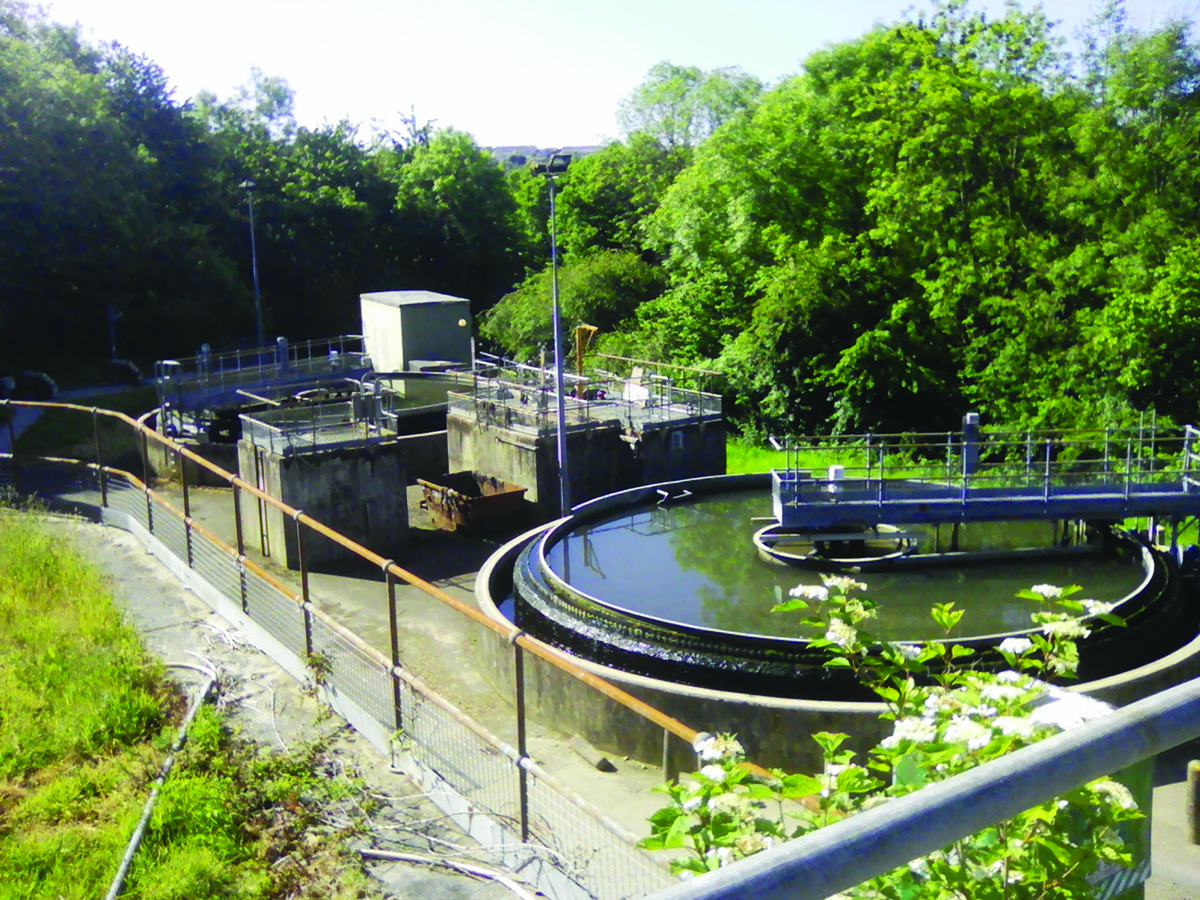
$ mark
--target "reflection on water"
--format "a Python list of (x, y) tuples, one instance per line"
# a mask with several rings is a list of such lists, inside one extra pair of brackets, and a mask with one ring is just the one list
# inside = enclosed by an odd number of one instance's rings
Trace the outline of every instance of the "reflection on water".
[[(758, 557), (751, 538), (771, 514), (770, 496), (760, 491), (721, 494), (715, 498), (619, 513), (581, 528), (548, 550), (548, 561), (555, 572), (582, 593), (635, 613), (696, 626), (758, 634), (803, 636), (795, 614), (772, 614), (769, 609), (799, 583), (820, 584), (820, 575), (767, 563)], [(1141, 566), (1127, 562), (1090, 557), (1048, 561), (1018, 561), (857, 576), (869, 586), (867, 594), (881, 605), (875, 633), (884, 640), (921, 640), (940, 636), (928, 615), (932, 604), (951, 601), (968, 610), (962, 624), (964, 634), (988, 634), (1028, 628), (1036, 603), (1015, 598), (1014, 593), (1035, 584), (1082, 585), (1081, 597), (1112, 601), (1129, 594), (1142, 580)], [(1050, 522), (963, 525), (959, 543), (960, 549), (1003, 549), (1048, 546), (1052, 534)], [(929, 540), (920, 542), (922, 551), (934, 547), (931, 528)], [(942, 526), (942, 548), (948, 543), (949, 526)]]

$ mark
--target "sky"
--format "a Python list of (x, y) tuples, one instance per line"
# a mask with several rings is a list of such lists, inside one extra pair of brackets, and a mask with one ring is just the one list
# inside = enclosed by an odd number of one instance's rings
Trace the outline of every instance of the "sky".
[[(655, 63), (663, 61), (709, 69), (733, 65), (771, 85), (800, 70), (801, 61), (816, 49), (860, 36), (874, 24), (900, 21), (908, 8), (928, 8), (931, 3), (906, 0), (385, 0), (42, 0), (54, 21), (80, 24), (88, 41), (117, 41), (161, 66), (181, 102), (205, 89), (225, 99), (249, 79), (252, 66), (287, 81), (294, 92), (298, 123), (312, 128), (346, 119), (368, 131), (371, 127), (403, 131), (401, 115), (471, 133), (481, 146), (535, 145), (544, 148), (598, 144), (620, 136), (615, 115), (621, 100), (638, 86)], [(1198, 19), (1200, 0), (1126, 0), (1130, 25), (1149, 29), (1171, 18)], [(1094, 12), (1101, 0), (1043, 0), (1044, 10), (1068, 38)], [(980, 8), (1000, 11), (999, 0), (972, 0)]]

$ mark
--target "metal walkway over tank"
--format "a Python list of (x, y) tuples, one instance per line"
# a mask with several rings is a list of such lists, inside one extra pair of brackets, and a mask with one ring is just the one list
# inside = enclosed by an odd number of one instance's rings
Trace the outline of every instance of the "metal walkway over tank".
[(247, 394), (257, 390), (292, 391), (361, 378), (372, 368), (361, 335), (345, 335), (337, 337), (291, 344), (284, 338), (278, 338), (275, 345), (223, 353), (202, 352), (194, 357), (177, 360), (163, 360), (156, 363), (155, 381), (159, 401), (166, 414), (244, 405)]
[(886, 523), (944, 523), (1014, 519), (1119, 520), (1131, 518), (1167, 518), (1177, 523), (1200, 512), (1200, 431), (1193, 427), (1079, 431), (983, 433), (972, 413), (959, 433), (793, 438), (787, 444), (788, 466), (772, 471), (774, 516), (784, 530), (804, 531), (850, 525), (869, 528)]

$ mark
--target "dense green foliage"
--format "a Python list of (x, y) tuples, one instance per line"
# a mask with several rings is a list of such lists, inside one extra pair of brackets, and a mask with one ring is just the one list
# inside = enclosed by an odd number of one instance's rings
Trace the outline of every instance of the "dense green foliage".
[[(1148, 34), (1128, 30), (1119, 0), (1091, 21), (1079, 59), (1064, 54), (1062, 38), (1040, 13), (1012, 9), (994, 21), (956, 1), (811, 55), (800, 74), (761, 94), (747, 92), (739, 110), (693, 141), (674, 139), (669, 111), (702, 74), (662, 65), (626, 103), (625, 118), (649, 129), (603, 155), (621, 177), (589, 158), (565, 176), (561, 202), (566, 272), (595, 249), (621, 247), (665, 268), (668, 286), (601, 340), (606, 349), (721, 369), (738, 404), (738, 421), (749, 433), (892, 430), (952, 428), (969, 407), (1013, 427), (1129, 422), (1148, 409), (1183, 422), (1197, 418), (1195, 359), (1200, 348), (1196, 193), (1200, 57), (1185, 24), (1167, 24)], [(682, 149), (682, 159), (662, 151), (657, 167), (671, 185), (632, 203), (630, 172), (648, 169), (632, 162), (637, 140)], [(498, 326), (512, 316), (499, 307), (488, 333), (517, 352), (527, 352), (526, 336)]]
[(114, 318), (117, 355), (144, 361), (193, 353), (203, 341), (218, 349), (244, 342), (254, 334), (247, 181), (252, 181), (259, 270), (267, 333), (306, 339), (359, 330), (358, 294), (371, 290), (428, 289), (469, 297), (482, 310), (520, 279), (525, 249), (511, 193), (490, 157), (463, 134), (414, 126), (406, 134), (362, 136), (346, 121), (313, 129), (296, 126), (287, 81), (254, 71), (247, 86), (227, 102), (208, 95), (179, 103), (160, 68), (119, 45), (87, 46), (75, 30), (52, 23), (22, 0), (0, 0), (0, 259), (0, 352), (6, 375), (71, 357), (108, 358), (110, 313)]
[[(105, 895), (178, 725), (183, 700), (166, 681), (162, 664), (145, 655), (136, 632), (124, 623), (99, 573), (29, 515), (0, 511), (0, 792), (0, 898), (50, 897), (79, 900)], [(127, 884), (127, 896), (163, 900), (194, 898), (362, 897), (365, 879), (360, 866), (346, 856), (344, 826), (332, 827), (321, 820), (322, 808), (354, 791), (353, 784), (322, 772), (324, 751), (317, 743), (295, 748), (288, 754), (267, 754), (231, 735), (220, 712), (202, 707), (157, 805)], [(273, 865), (287, 856), (288, 866)]]
[[(558, 181), (558, 229), (567, 331), (584, 320), (601, 327), (602, 350), (721, 370), (747, 434), (953, 428), (969, 407), (998, 425), (1055, 427), (1078, 422), (1121, 424), (1148, 410), (1177, 421), (1195, 420), (1200, 311), (1198, 222), (1200, 54), (1185, 23), (1139, 32), (1127, 28), (1121, 0), (1109, 0), (1071, 57), (1055, 24), (1013, 5), (994, 20), (957, 0), (810, 55), (799, 74), (768, 88), (735, 69), (704, 70), (663, 62), (621, 104), (626, 139), (578, 159)], [(0, 155), (18, 177), (0, 181), (0, 251), (13, 262), (0, 276), (1, 353), (37, 348), (46, 309), (60, 310), (65, 350), (100, 347), (107, 307), (118, 313), (118, 346), (131, 342), (148, 358), (189, 351), (203, 338), (216, 346), (252, 332), (245, 180), (254, 180), (261, 277), (269, 331), (303, 338), (357, 329), (357, 294), (370, 289), (424, 288), (468, 296), (483, 319), (483, 348), (531, 359), (550, 341), (548, 185), (525, 171), (505, 173), (466, 135), (409, 124), (408, 134), (360, 136), (349, 122), (310, 131), (295, 124), (287, 82), (255, 72), (244, 91), (225, 103), (207, 95), (179, 105), (156, 66), (118, 47), (88, 48), (72, 33), (1, 0)]]
[(1199, 335), (1188, 326), (1196, 303), (1184, 272), (1196, 222), (1193, 187), (1197, 61), (1184, 27), (1171, 25), (1150, 36), (1115, 30), (1079, 77), (1055, 51), (1054, 30), (1037, 15), (1012, 12), (997, 21), (948, 5), (931, 17), (878, 28), (857, 41), (821, 51), (806, 62), (805, 73), (768, 93), (748, 121), (722, 130), (698, 149), (695, 163), (676, 180), (649, 226), (665, 255), (673, 284), (663, 298), (640, 311), (642, 328), (671, 333), (670, 346), (687, 357), (716, 359), (742, 400), (762, 410), (760, 425), (789, 429), (900, 430), (918, 423), (931, 430), (952, 424), (968, 404), (1004, 422), (1059, 425), (1076, 419), (1116, 418), (1147, 405), (1180, 418), (1195, 417), (1195, 397), (1163, 390), (1175, 378), (1164, 355), (1182, 361)]

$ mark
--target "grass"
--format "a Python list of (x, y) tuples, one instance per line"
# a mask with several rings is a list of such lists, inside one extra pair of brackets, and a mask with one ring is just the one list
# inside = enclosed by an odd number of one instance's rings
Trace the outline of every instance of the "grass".
[[(81, 900), (105, 895), (181, 717), (184, 702), (159, 663), (143, 651), (136, 633), (124, 624), (100, 575), (39, 525), (36, 517), (0, 509), (0, 899), (46, 897)], [(355, 784), (322, 776), (324, 747), (313, 743), (289, 754), (267, 754), (234, 735), (216, 709), (203, 707), (165, 787), (132, 870), (125, 896), (142, 900), (183, 900), (187, 898), (344, 898), (362, 896), (368, 882), (359, 865), (346, 854), (344, 839), (359, 819), (347, 813), (336, 826), (323, 818), (327, 804), (357, 793)]]
[(774, 468), (783, 468), (787, 465), (786, 453), (765, 447), (752, 445), (739, 440), (729, 440), (726, 449), (726, 474), (748, 474), (769, 472)]

